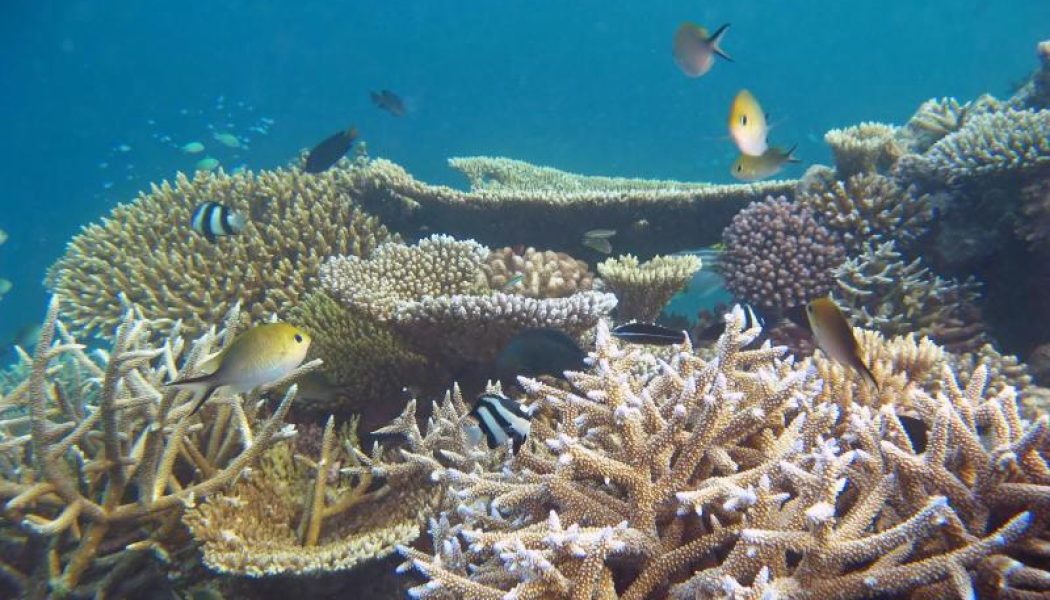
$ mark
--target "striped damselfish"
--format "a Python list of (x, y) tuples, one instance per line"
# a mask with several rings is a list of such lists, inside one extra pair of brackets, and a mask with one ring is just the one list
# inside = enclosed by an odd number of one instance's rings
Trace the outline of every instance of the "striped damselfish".
[(213, 201), (208, 201), (200, 204), (196, 207), (191, 217), (191, 226), (194, 231), (202, 235), (210, 242), (214, 242), (218, 236), (232, 235), (242, 232), (247, 222), (244, 216), (224, 205)]

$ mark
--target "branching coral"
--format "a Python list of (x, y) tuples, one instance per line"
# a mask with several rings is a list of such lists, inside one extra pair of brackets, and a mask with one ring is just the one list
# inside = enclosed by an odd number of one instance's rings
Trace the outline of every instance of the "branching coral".
[(954, 98), (945, 97), (926, 100), (906, 124), (899, 136), (906, 140), (909, 151), (915, 153), (925, 152), (928, 148), (945, 136), (957, 130), (962, 124), (967, 105), (961, 104)]
[(797, 200), (801, 205), (811, 208), (828, 227), (838, 231), (849, 248), (855, 250), (867, 242), (896, 240), (903, 245), (912, 242), (925, 233), (933, 217), (933, 201), (931, 195), (918, 193), (915, 187), (904, 188), (895, 179), (875, 173), (862, 173), (851, 176), (845, 182), (836, 180), (828, 168), (814, 167), (800, 183)]
[(670, 299), (685, 287), (702, 265), (699, 257), (689, 255), (675, 256), (657, 256), (645, 262), (640, 262), (635, 256), (629, 254), (606, 260), (596, 266), (606, 285), (618, 298), (617, 313), (620, 320), (625, 321), (636, 320), (646, 322), (653, 322)]
[[(592, 289), (594, 282), (594, 274), (589, 271), (587, 263), (564, 253), (549, 251), (539, 251), (531, 247), (526, 248), (520, 253), (510, 246), (491, 251), (482, 266), (491, 289), (505, 291), (534, 298), (552, 298), (569, 296), (579, 291), (587, 291)], [(521, 283), (513, 284), (514, 277), (521, 275)]]
[[(179, 514), (198, 500), (231, 485), (275, 441), (292, 434), (281, 426), (295, 393), (294, 385), (269, 417), (265, 416), (258, 390), (247, 397), (215, 395), (199, 419), (190, 415), (193, 395), (162, 385), (185, 372), (192, 372), (220, 338), (208, 332), (187, 350), (182, 338), (170, 337), (160, 346), (150, 346), (150, 324), (129, 314), (118, 328), (112, 349), (97, 361), (89, 357), (58, 320), (60, 304), (56, 297), (52, 302), (37, 345), (29, 377), (0, 400), (0, 497), (5, 498), (3, 528), (16, 524), (46, 541), (29, 563), (39, 566), (24, 586), (59, 597), (74, 594), (135, 594), (122, 579), (153, 555), (165, 560), (172, 554), (167, 544), (178, 537)], [(314, 360), (273, 385), (279, 386), (318, 366)], [(231, 339), (236, 313), (229, 315), (225, 339)], [(55, 366), (73, 371), (60, 378), (52, 371)]]
[(735, 217), (723, 233), (725, 246), (720, 269), (724, 275), (727, 289), (743, 300), (765, 307), (793, 307), (827, 294), (833, 283), (832, 270), (845, 260), (845, 251), (837, 235), (818, 223), (812, 210), (781, 197), (753, 203)]
[(896, 127), (879, 123), (867, 122), (841, 129), (834, 129), (827, 132), (824, 139), (831, 149), (834, 159), (838, 178), (843, 180), (857, 173), (883, 173), (891, 169), (905, 151), (901, 143), (897, 138), (899, 131)]
[[(239, 301), (259, 321), (274, 313), (283, 314), (309, 290), (323, 259), (334, 254), (363, 256), (391, 236), (377, 220), (356, 208), (350, 197), (347, 171), (335, 168), (317, 176), (283, 169), (230, 176), (200, 172), (191, 180), (180, 172), (174, 184), (162, 183), (129, 204), (120, 205), (102, 222), (88, 226), (70, 242), (66, 254), (49, 269), (48, 287), (67, 298), (62, 310), (78, 334), (110, 334), (130, 304), (136, 306), (167, 332), (180, 320), (184, 331), (198, 334)], [(215, 200), (251, 218), (239, 235), (220, 237), (214, 244), (191, 230), (190, 217), (196, 205)]]
[(188, 510), (183, 518), (196, 539), (203, 543), (204, 563), (220, 572), (258, 577), (282, 574), (317, 574), (349, 569), (363, 561), (381, 558), (393, 552), (396, 544), (412, 542), (417, 538), (437, 492), (427, 487), (396, 489), (386, 485), (370, 491), (372, 473), (358, 469), (355, 475), (341, 473), (341, 467), (357, 467), (357, 449), (356, 422), (338, 434), (330, 417), (325, 428), (319, 456), (316, 461), (294, 452), (291, 442), (281, 442), (263, 454), (259, 469), (229, 489)]
[(920, 336), (924, 335), (958, 350), (975, 349), (985, 341), (983, 323), (973, 318), (970, 308), (977, 299), (977, 284), (972, 278), (962, 282), (950, 281), (932, 274), (919, 258), (907, 263), (892, 241), (875, 244), (867, 244), (860, 255), (846, 261), (833, 271), (837, 288), (833, 294), (839, 305), (853, 324), (860, 327), (874, 329), (891, 336), (913, 332)]
[[(817, 399), (824, 386), (807, 366), (779, 359), (782, 349), (741, 350), (757, 332), (742, 332), (743, 311), (734, 311), (712, 361), (698, 359), (687, 345), (668, 363), (661, 365), (637, 347), (623, 348), (600, 326), (592, 371), (573, 377), (571, 392), (525, 379), (532, 410), (553, 415), (550, 426), (534, 420), (532, 442), (499, 469), (465, 471), (414, 457), (451, 482), (459, 506), (431, 524), (436, 556), (404, 547), (408, 564), (430, 580), (413, 591), (421, 598), (574, 598), (723, 597), (858, 598), (909, 592), (929, 597), (973, 597), (975, 571), (1002, 583), (1003, 592), (1044, 591), (1050, 575), (1018, 562), (1028, 551), (1046, 556), (1044, 509), (1050, 490), (1046, 460), (1047, 418), (1029, 424), (1020, 419), (1012, 390), (986, 395), (981, 369), (960, 389), (950, 371), (942, 372), (940, 393), (933, 395), (914, 383), (908, 389), (917, 416), (931, 428), (926, 452), (915, 453), (891, 404), (877, 411), (862, 407), (848, 414)], [(839, 438), (825, 437), (840, 426), (846, 432)], [(1038, 577), (1018, 577), (1020, 567)]]

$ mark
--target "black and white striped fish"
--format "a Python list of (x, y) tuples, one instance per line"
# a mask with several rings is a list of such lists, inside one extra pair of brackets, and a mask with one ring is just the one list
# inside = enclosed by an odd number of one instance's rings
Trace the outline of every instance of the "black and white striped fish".
[(194, 231), (202, 235), (210, 242), (214, 242), (218, 236), (232, 235), (240, 233), (244, 228), (247, 222), (244, 216), (224, 205), (213, 201), (208, 201), (200, 204), (195, 208), (191, 218), (191, 226)]
[(505, 444), (508, 439), (512, 440), (514, 453), (518, 450), (529, 434), (531, 423), (531, 417), (518, 402), (500, 394), (487, 393), (479, 396), (470, 414), (476, 419), (481, 430), (484, 434), (490, 448), (496, 448)]

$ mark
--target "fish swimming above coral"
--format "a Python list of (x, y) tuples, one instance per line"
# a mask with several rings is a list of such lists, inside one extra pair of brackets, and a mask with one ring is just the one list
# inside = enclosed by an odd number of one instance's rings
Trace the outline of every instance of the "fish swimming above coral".
[(332, 135), (319, 143), (308, 153), (302, 171), (309, 173), (320, 173), (331, 167), (348, 152), (358, 136), (356, 128), (352, 126), (350, 128)]
[(370, 97), (373, 103), (379, 108), (388, 112), (395, 117), (403, 117), (406, 113), (406, 108), (401, 98), (396, 94), (389, 90), (385, 89), (378, 92), (374, 91), (370, 92)]
[(564, 378), (564, 371), (583, 370), (586, 366), (584, 362), (585, 354), (570, 336), (559, 330), (547, 328), (529, 328), (521, 331), (512, 338), (496, 358), (495, 365), (500, 380), (513, 383), (516, 376), (536, 377), (542, 375)]
[(485, 393), (479, 396), (473, 408), (469, 414), (475, 418), (490, 448), (496, 448), (505, 444), (508, 440), (512, 440), (513, 451), (517, 452), (528, 436), (531, 425), (531, 415), (523, 409), (520, 403), (501, 394), (495, 393)]
[(832, 359), (857, 371), (865, 381), (877, 391), (879, 387), (874, 377), (862, 358), (859, 344), (853, 334), (852, 328), (839, 308), (829, 297), (814, 299), (806, 305), (806, 311), (810, 326), (818, 346)]
[(691, 22), (683, 22), (676, 30), (673, 43), (672, 55), (676, 64), (685, 75), (692, 78), (696, 78), (704, 75), (712, 68), (716, 55), (728, 61), (732, 61), (731, 57), (721, 49), (719, 45), (730, 25), (727, 23), (718, 28), (714, 33), (709, 35), (707, 29)]
[(305, 358), (311, 342), (310, 334), (290, 324), (278, 322), (258, 325), (240, 334), (225, 348), (199, 365), (199, 370), (204, 374), (168, 382), (168, 386), (201, 392), (189, 414), (194, 414), (219, 387), (229, 387), (236, 393), (245, 392), (265, 384), (273, 382), (290, 373), (302, 363)]
[(220, 161), (213, 157), (205, 157), (198, 161), (195, 166), (195, 169), (199, 171), (212, 171), (220, 166)]
[(738, 92), (731, 105), (728, 118), (728, 128), (731, 137), (742, 154), (758, 157), (763, 155), (768, 148), (767, 141), (769, 129), (766, 116), (756, 98), (747, 90), (743, 89)]
[(688, 338), (684, 331), (674, 329), (651, 323), (637, 322), (632, 322), (615, 327), (609, 332), (615, 337), (623, 341), (634, 344), (657, 345), (663, 346), (668, 345), (683, 344)]
[(779, 173), (787, 163), (797, 163), (802, 162), (793, 155), (797, 145), (786, 150), (772, 145), (760, 156), (751, 156), (743, 153), (731, 164), (730, 173), (736, 179), (747, 182), (765, 179)]
[(212, 135), (214, 139), (225, 146), (231, 148), (239, 148), (243, 147), (240, 139), (234, 134), (226, 132), (217, 132)]
[(604, 254), (609, 254), (613, 251), (610, 239), (616, 235), (617, 231), (610, 229), (593, 229), (585, 232), (581, 240), (581, 245), (592, 249)]
[(208, 241), (214, 243), (219, 236), (235, 235), (242, 232), (247, 223), (245, 216), (224, 205), (213, 201), (208, 201), (200, 204), (194, 209), (190, 220), (191, 228), (197, 233), (204, 236)]
[(205, 146), (201, 142), (193, 141), (185, 144), (178, 149), (187, 154), (197, 154), (205, 150)]

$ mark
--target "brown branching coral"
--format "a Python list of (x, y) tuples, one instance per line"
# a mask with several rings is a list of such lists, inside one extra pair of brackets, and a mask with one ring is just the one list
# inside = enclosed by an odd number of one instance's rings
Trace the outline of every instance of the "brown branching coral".
[(811, 208), (821, 219), (824, 224), (840, 233), (845, 244), (852, 250), (858, 250), (865, 242), (896, 240), (903, 245), (912, 242), (925, 233), (933, 217), (933, 201), (931, 195), (918, 193), (914, 186), (905, 189), (895, 179), (875, 173), (862, 173), (850, 176), (846, 181), (838, 181), (826, 167), (813, 167), (800, 183), (797, 200), (801, 205)]
[[(184, 332), (200, 333), (238, 303), (250, 310), (252, 319), (261, 320), (275, 313), (282, 315), (310, 289), (323, 260), (330, 255), (367, 255), (380, 243), (392, 237), (376, 219), (359, 210), (351, 199), (347, 170), (333, 169), (317, 176), (294, 170), (279, 170), (233, 175), (198, 172), (192, 180), (180, 173), (173, 185), (166, 182), (144, 193), (131, 203), (119, 205), (103, 222), (89, 225), (69, 243), (66, 254), (49, 269), (48, 287), (67, 298), (62, 312), (79, 334), (110, 334), (130, 305), (136, 306), (165, 333), (181, 320)], [(205, 201), (217, 201), (250, 218), (239, 235), (221, 237), (213, 243), (191, 230), (190, 217), (196, 206)]]
[(826, 295), (833, 285), (832, 271), (845, 260), (845, 250), (837, 235), (819, 223), (813, 210), (779, 197), (753, 203), (735, 216), (722, 235), (725, 246), (720, 268), (724, 275), (726, 288), (739, 298), (763, 307), (792, 307), (802, 305), (814, 298)]
[(910, 152), (919, 153), (925, 152), (928, 148), (945, 136), (957, 130), (962, 124), (968, 105), (961, 104), (954, 98), (945, 97), (926, 100), (906, 124), (900, 133), (900, 137), (904, 139)]
[(977, 348), (985, 342), (983, 323), (973, 318), (970, 308), (976, 300), (977, 284), (972, 278), (962, 282), (950, 281), (932, 274), (919, 258), (908, 263), (892, 241), (867, 244), (859, 255), (846, 261), (833, 271), (837, 288), (833, 293), (838, 304), (854, 325), (879, 331), (889, 336), (910, 333), (926, 336), (960, 351)]
[(355, 454), (358, 450), (355, 421), (337, 434), (333, 420), (329, 419), (324, 431), (320, 453), (316, 460), (294, 453), (291, 442), (280, 442), (264, 454), (258, 469), (229, 489), (188, 510), (183, 519), (196, 539), (202, 543), (205, 563), (215, 571), (257, 577), (283, 574), (306, 575), (350, 569), (363, 561), (379, 559), (393, 552), (396, 545), (415, 541), (433, 502), (435, 489), (420, 488), (395, 490), (386, 484), (371, 491), (372, 477), (370, 471), (358, 469), (352, 474), (343, 473), (342, 467), (352, 468), (359, 465)]
[[(435, 556), (404, 547), (408, 563), (430, 580), (413, 591), (420, 598), (715, 598), (859, 598), (911, 593), (921, 597), (973, 597), (975, 572), (1003, 583), (1000, 593), (1048, 590), (1049, 574), (1021, 563), (1025, 554), (1045, 545), (1047, 497), (1047, 418), (1029, 424), (1020, 418), (1013, 390), (985, 393), (985, 373), (978, 369), (964, 388), (944, 369), (935, 395), (914, 382), (908, 388), (914, 412), (931, 430), (925, 453), (915, 452), (891, 404), (877, 411), (862, 407), (847, 413), (817, 399), (824, 385), (806, 365), (780, 360), (781, 348), (741, 349), (756, 333), (742, 332), (743, 312), (735, 310), (713, 360), (700, 360), (687, 345), (663, 366), (637, 347), (622, 347), (600, 326), (591, 371), (573, 377), (571, 392), (528, 380), (524, 382), (533, 410), (555, 415), (549, 427), (534, 421), (531, 443), (497, 469), (466, 471), (414, 457), (451, 482), (459, 505), (432, 524)], [(1038, 577), (1012, 576), (1015, 564)], [(827, 437), (841, 427), (841, 437)]]
[(702, 265), (699, 257), (690, 255), (672, 256), (658, 256), (641, 263), (635, 256), (628, 254), (606, 260), (598, 264), (597, 269), (606, 285), (617, 297), (617, 315), (621, 321), (633, 321), (653, 322), (670, 299), (685, 287)]
[(824, 139), (831, 149), (834, 159), (838, 178), (844, 180), (853, 175), (861, 173), (884, 173), (891, 169), (906, 150), (898, 139), (898, 127), (872, 122), (866, 122), (858, 125), (840, 129), (834, 129), (827, 132)]
[[(215, 395), (198, 417), (191, 416), (192, 395), (163, 385), (183, 372), (191, 372), (220, 338), (208, 332), (189, 349), (180, 337), (170, 337), (160, 346), (150, 345), (150, 324), (129, 314), (116, 331), (114, 346), (100, 361), (92, 360), (58, 320), (60, 304), (56, 296), (50, 305), (28, 378), (0, 401), (0, 495), (5, 500), (3, 528), (16, 524), (45, 542), (30, 564), (39, 565), (26, 585), (55, 596), (117, 593), (136, 595), (121, 579), (153, 556), (167, 561), (179, 539), (178, 521), (183, 509), (235, 482), (272, 443), (293, 433), (281, 426), (296, 391), (293, 385), (270, 416), (265, 416), (258, 389), (243, 401), (239, 396)], [(273, 385), (278, 387), (318, 366), (314, 360)], [(231, 339), (237, 319), (232, 313), (223, 339)], [(55, 367), (72, 370), (61, 378), (54, 373)]]
[[(589, 271), (587, 263), (564, 253), (549, 251), (541, 251), (529, 247), (520, 252), (511, 247), (505, 247), (491, 251), (482, 266), (491, 289), (505, 291), (534, 298), (548, 298), (567, 297), (579, 291), (587, 291), (592, 289), (594, 282), (594, 274)], [(520, 283), (514, 284), (513, 280), (517, 276), (521, 276)]]

